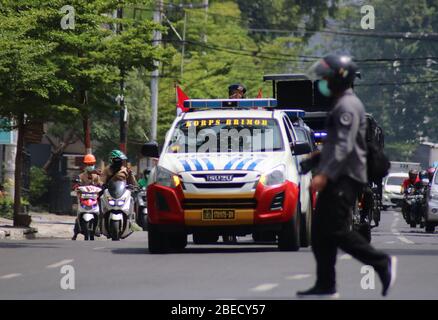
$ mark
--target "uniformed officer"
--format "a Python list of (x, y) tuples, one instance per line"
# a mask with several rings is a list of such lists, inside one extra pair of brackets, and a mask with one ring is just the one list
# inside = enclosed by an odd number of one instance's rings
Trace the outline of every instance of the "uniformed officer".
[(309, 76), (317, 82), (319, 90), (324, 96), (331, 97), (333, 102), (333, 108), (329, 113), (327, 119), (327, 136), (324, 142), (317, 171), (312, 183), (312, 189), (319, 192), (312, 227), (312, 249), (317, 263), (317, 277), (315, 285), (309, 290), (296, 293), (299, 297), (316, 296), (337, 297), (335, 270), (337, 251), (338, 247), (364, 264), (373, 266), (382, 281), (382, 294), (386, 295), (389, 288), (394, 284), (396, 273), (396, 258), (376, 250), (358, 233), (351, 229), (351, 211), (362, 188), (367, 183), (366, 142), (366, 120), (364, 106), (353, 92), (352, 87), (357, 71), (357, 66), (349, 56), (328, 55), (313, 65), (309, 70)]
[(244, 99), (247, 90), (246, 89), (242, 84), (233, 84), (228, 87), (229, 94), (229, 98), (232, 99)]

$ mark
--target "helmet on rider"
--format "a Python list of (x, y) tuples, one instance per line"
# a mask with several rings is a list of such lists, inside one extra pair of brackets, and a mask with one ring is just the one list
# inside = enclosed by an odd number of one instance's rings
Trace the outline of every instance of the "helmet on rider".
[(85, 168), (86, 171), (89, 172), (94, 171), (95, 169), (96, 160), (93, 154), (88, 154), (84, 156), (83, 162), (86, 167)]
[(309, 78), (314, 81), (319, 80), (317, 84), (321, 94), (327, 97), (331, 97), (335, 94), (341, 93), (350, 88), (351, 88), (357, 75), (358, 68), (357, 66), (350, 56), (330, 54), (321, 59), (312, 65), (307, 72)]
[(125, 154), (122, 151), (118, 150), (112, 150), (109, 157), (109, 160), (113, 168), (120, 169), (122, 166), (123, 165), (123, 161), (127, 160), (127, 158)]
[(409, 181), (410, 179), (413, 183), (417, 178), (418, 176), (418, 172), (417, 170), (411, 169), (408, 174), (409, 176)]
[(233, 84), (228, 87), (229, 97), (231, 99), (240, 99), (245, 98), (246, 88), (241, 84)]

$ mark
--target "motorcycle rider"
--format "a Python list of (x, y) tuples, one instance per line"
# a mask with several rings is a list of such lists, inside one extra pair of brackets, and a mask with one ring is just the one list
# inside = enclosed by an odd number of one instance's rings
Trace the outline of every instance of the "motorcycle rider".
[(432, 167), (427, 170), (427, 172), (430, 186), (431, 185), (432, 185), (434, 174), (436, 169), (433, 167)]
[(124, 163), (127, 159), (126, 155), (122, 151), (118, 150), (113, 150), (110, 154), (109, 159), (110, 163), (104, 170), (102, 174), (102, 181), (105, 186), (112, 180), (117, 181), (126, 181), (126, 183), (133, 186), (137, 186), (137, 182), (133, 173), (131, 169), (125, 166)]
[[(101, 173), (95, 168), (96, 161), (95, 156), (91, 154), (84, 155), (83, 163), (86, 169), (79, 176), (79, 181), (78, 181), (80, 185), (86, 185), (101, 186), (102, 182), (100, 178)], [(76, 219), (74, 228), (72, 240), (76, 240), (79, 233), (79, 223), (78, 219)], [(99, 236), (99, 231), (95, 234)]]
[[(410, 188), (414, 188), (416, 184), (420, 181), (417, 170), (411, 169), (408, 174), (409, 174), (409, 177), (403, 181), (402, 188), (402, 192), (406, 197), (408, 194), (408, 192)], [(403, 200), (402, 211), (403, 216), (406, 220), (410, 211), (410, 206), (406, 200), (406, 199)]]
[(138, 184), (140, 188), (146, 188), (148, 183), (148, 179), (149, 177), (150, 171), (149, 169), (145, 169), (143, 172), (143, 176), (140, 180), (139, 178)]

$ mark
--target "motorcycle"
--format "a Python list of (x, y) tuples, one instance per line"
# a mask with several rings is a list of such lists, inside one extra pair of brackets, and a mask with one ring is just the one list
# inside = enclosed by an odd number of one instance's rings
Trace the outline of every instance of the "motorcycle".
[(147, 193), (146, 188), (141, 188), (137, 194), (136, 197), (136, 222), (139, 226), (143, 228), (144, 231), (147, 231), (147, 216), (148, 212), (147, 205)]
[(80, 233), (84, 235), (84, 240), (89, 240), (93, 241), (98, 223), (99, 215), (99, 203), (98, 198), (100, 193), (102, 189), (96, 186), (91, 185), (87, 186), (79, 186), (76, 188), (78, 204), (77, 209), (77, 217), (75, 227), (75, 233)]
[(425, 196), (424, 191), (422, 187), (417, 186), (415, 187), (411, 187), (407, 189), (405, 196), (405, 200), (408, 210), (405, 211), (404, 215), (405, 221), (409, 224), (411, 228), (416, 228), (417, 225), (420, 225), (420, 229), (424, 227), (424, 219), (425, 215), (424, 215), (426, 208)]
[(101, 198), (101, 211), (102, 209), (101, 230), (102, 234), (114, 241), (118, 241), (127, 237), (133, 233), (132, 224), (134, 213), (134, 201), (131, 194), (133, 187), (127, 186), (126, 181), (110, 181), (107, 188), (105, 189)]

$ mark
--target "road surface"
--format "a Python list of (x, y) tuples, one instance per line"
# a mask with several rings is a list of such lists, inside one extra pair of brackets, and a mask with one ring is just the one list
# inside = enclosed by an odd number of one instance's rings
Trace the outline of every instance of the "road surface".
[[(255, 244), (250, 237), (240, 238), (238, 245), (194, 245), (190, 242), (184, 253), (161, 255), (150, 255), (147, 250), (147, 232), (137, 232), (121, 242), (103, 241), (85, 242), (80, 235), (78, 241), (45, 239), (20, 241), (0, 240), (0, 299), (203, 299), (248, 299), (295, 299), (296, 290), (307, 289), (315, 282), (315, 262), (310, 248), (302, 249), (298, 252), (279, 252), (276, 245)], [(386, 299), (438, 299), (438, 233), (426, 234), (423, 229), (410, 229), (398, 211), (382, 212), (381, 225), (373, 230), (372, 245), (398, 257), (399, 265), (397, 284)], [(337, 266), (338, 289), (341, 299), (381, 299), (381, 284), (376, 274), (374, 290), (372, 286), (372, 276), (369, 269), (363, 269), (361, 264), (339, 250)], [(362, 288), (364, 283), (371, 287), (367, 289)]]

